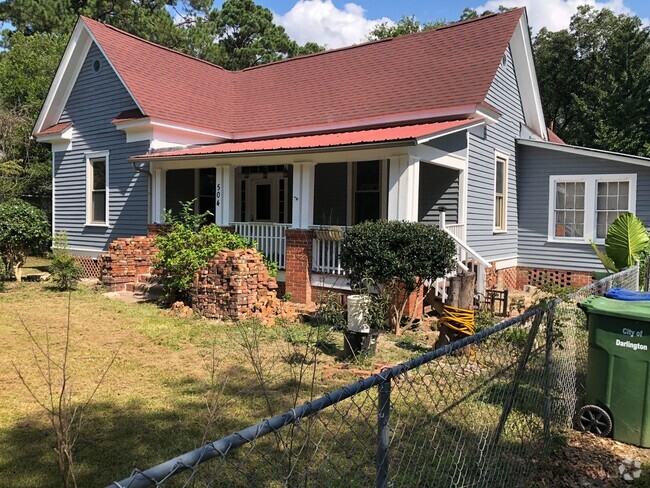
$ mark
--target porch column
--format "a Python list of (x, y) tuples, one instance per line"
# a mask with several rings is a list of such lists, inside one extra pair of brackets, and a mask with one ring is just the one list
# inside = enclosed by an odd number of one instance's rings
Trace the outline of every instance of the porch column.
[(292, 210), (292, 229), (308, 229), (313, 223), (313, 207), (315, 163), (310, 162), (293, 163), (293, 187)]
[(388, 211), (388, 220), (395, 220), (418, 221), (419, 186), (420, 160), (413, 156), (398, 156), (390, 159), (389, 176)]
[(152, 171), (152, 177), (151, 210), (151, 217), (150, 219), (151, 223), (164, 223), (166, 200), (166, 169), (154, 168)]
[(228, 165), (216, 166), (215, 211), (215, 223), (219, 226), (229, 226), (234, 219), (235, 205), (235, 167)]

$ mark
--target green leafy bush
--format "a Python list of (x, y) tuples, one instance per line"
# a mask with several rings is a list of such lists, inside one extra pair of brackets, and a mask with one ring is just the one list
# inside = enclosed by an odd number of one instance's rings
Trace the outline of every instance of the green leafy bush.
[(82, 273), (82, 268), (76, 261), (74, 256), (70, 253), (67, 242), (67, 233), (64, 231), (56, 234), (53, 241), (53, 246), (52, 261), (49, 270), (53, 282), (55, 287), (60, 290), (69, 290), (74, 289), (81, 277)]
[(384, 293), (389, 295), (392, 306), (390, 322), (395, 332), (399, 332), (399, 328), (410, 293), (418, 289), (428, 280), (433, 280), (445, 276), (455, 265), (456, 246), (452, 238), (438, 227), (415, 222), (397, 221), (368, 221), (355, 226), (346, 232), (341, 248), (341, 262), (351, 281), (352, 289), (363, 289), (365, 284), (369, 281), (376, 284)]
[(205, 219), (211, 213), (194, 214), (193, 207), (193, 202), (184, 202), (177, 217), (169, 211), (166, 216), (166, 221), (169, 225), (169, 231), (156, 237), (155, 244), (160, 251), (155, 257), (154, 262), (167, 297), (171, 301), (180, 300), (188, 302), (195, 273), (222, 250), (248, 248), (252, 247), (247, 240), (239, 235), (224, 231), (214, 224), (204, 225)]
[(0, 274), (9, 279), (15, 277), (17, 281), (21, 281), (22, 267), (28, 255), (43, 253), (50, 241), (50, 227), (47, 217), (43, 211), (24, 201), (17, 199), (13, 199), (0, 204), (0, 258), (5, 269)]

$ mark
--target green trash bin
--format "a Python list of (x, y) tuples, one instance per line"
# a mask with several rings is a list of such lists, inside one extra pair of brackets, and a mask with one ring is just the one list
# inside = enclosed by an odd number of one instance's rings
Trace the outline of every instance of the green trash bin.
[(650, 447), (650, 301), (629, 302), (600, 297), (590, 297), (578, 305), (586, 312), (589, 331), (588, 358), (585, 405), (580, 410), (577, 417), (578, 428), (605, 436), (611, 434), (615, 440), (643, 447)]

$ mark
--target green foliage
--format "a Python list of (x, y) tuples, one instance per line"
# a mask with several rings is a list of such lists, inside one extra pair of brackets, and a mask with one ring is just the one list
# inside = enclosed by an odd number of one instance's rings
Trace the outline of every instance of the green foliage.
[(219, 43), (223, 50), (224, 57), (218, 64), (230, 70), (237, 70), (294, 56), (324, 50), (320, 46), (311, 43), (301, 48), (298, 44), (290, 39), (284, 28), (273, 23), (273, 15), (270, 10), (257, 4), (252, 0), (226, 0), (223, 4), (221, 10), (214, 17), (215, 30)]
[(154, 260), (163, 286), (168, 299), (188, 301), (195, 273), (222, 250), (247, 248), (251, 247), (248, 241), (239, 235), (224, 231), (214, 224), (202, 226), (209, 212), (202, 214), (193, 214), (194, 201), (182, 203), (179, 215), (175, 216), (169, 211), (166, 216), (166, 221), (170, 227), (169, 232), (156, 236), (155, 243), (159, 250)]
[(312, 323), (316, 326), (320, 326), (327, 327), (333, 330), (339, 331), (343, 331), (347, 330), (347, 326), (345, 318), (345, 309), (342, 303), (340, 294), (330, 291), (317, 295), (316, 304), (316, 312), (314, 313)]
[(384, 286), (396, 282), (401, 283), (408, 292), (414, 291), (423, 280), (433, 280), (445, 276), (455, 265), (454, 258), (457, 250), (453, 239), (438, 227), (414, 222), (381, 220), (364, 222), (355, 226), (346, 232), (341, 248), (341, 261), (343, 268), (347, 271), (353, 287), (363, 286), (364, 281), (369, 279), (374, 283)]
[(398, 22), (393, 24), (386, 22), (376, 25), (367, 36), (367, 40), (371, 41), (400, 36), (402, 35), (415, 33), (428, 30), (432, 30), (448, 24), (449, 22), (443, 19), (430, 22), (421, 22), (413, 16), (402, 16)]
[(557, 134), (568, 143), (645, 156), (650, 156), (650, 105), (648, 101), (650, 89), (650, 29), (644, 27), (639, 17), (622, 14), (616, 15), (609, 9), (598, 10), (588, 6), (580, 6), (571, 21), (570, 28), (553, 33), (542, 27), (534, 41), (535, 60), (545, 117)]
[(43, 252), (50, 240), (50, 227), (46, 215), (41, 210), (26, 202), (17, 199), (0, 203), (0, 256), (6, 268), (5, 273), (8, 277), (15, 276), (18, 281), (21, 277), (21, 268), (29, 254), (39, 254)]
[(63, 291), (74, 289), (81, 278), (82, 272), (82, 267), (76, 262), (75, 257), (69, 252), (67, 237), (67, 233), (65, 231), (57, 233), (54, 237), (53, 242), (52, 260), (49, 269), (51, 274), (51, 278), (56, 288)]
[(593, 241), (591, 244), (603, 264), (608, 271), (617, 272), (622, 269), (633, 266), (635, 262), (644, 260), (646, 254), (650, 245), (650, 237), (642, 221), (632, 213), (627, 212), (622, 214), (609, 226), (605, 240), (605, 246), (606, 254), (601, 251)]

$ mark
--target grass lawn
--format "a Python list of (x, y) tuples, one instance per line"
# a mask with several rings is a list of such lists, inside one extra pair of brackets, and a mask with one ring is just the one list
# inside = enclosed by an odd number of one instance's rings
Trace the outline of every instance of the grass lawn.
[[(71, 295), (71, 338), (69, 360), (75, 398), (81, 401), (87, 398), (115, 351), (119, 350), (116, 360), (86, 413), (76, 447), (76, 458), (79, 486), (104, 486), (114, 480), (126, 477), (135, 468), (146, 468), (254, 423), (270, 414), (269, 406), (277, 414), (310, 397), (309, 387), (305, 387), (297, 393), (290, 366), (295, 355), (305, 351), (307, 341), (315, 344), (312, 327), (300, 323), (260, 330), (260, 358), (264, 365), (269, 394), (263, 395), (250, 362), (241, 346), (241, 326), (210, 321), (172, 317), (155, 305), (126, 303), (105, 298), (101, 288), (82, 284)], [(0, 297), (0, 386), (0, 486), (22, 487), (59, 486), (53, 438), (45, 415), (20, 382), (15, 367), (20, 370), (41, 400), (47, 400), (46, 388), (34, 362), (34, 348), (21, 322), (25, 324), (42, 345), (49, 333), (52, 357), (61, 358), (68, 306), (68, 294), (49, 290), (46, 283), (11, 283)], [(320, 342), (314, 388), (316, 395), (356, 380), (354, 373), (335, 368), (343, 343), (341, 334), (331, 333)], [(422, 352), (427, 345), (416, 338), (397, 343), (387, 335), (381, 337), (377, 356), (353, 367), (371, 370), (376, 362), (397, 363)], [(209, 416), (206, 400), (211, 398), (218, 407), (216, 415)], [(47, 264), (30, 260), (28, 267), (36, 268)], [(212, 381), (213, 364), (216, 372)]]

